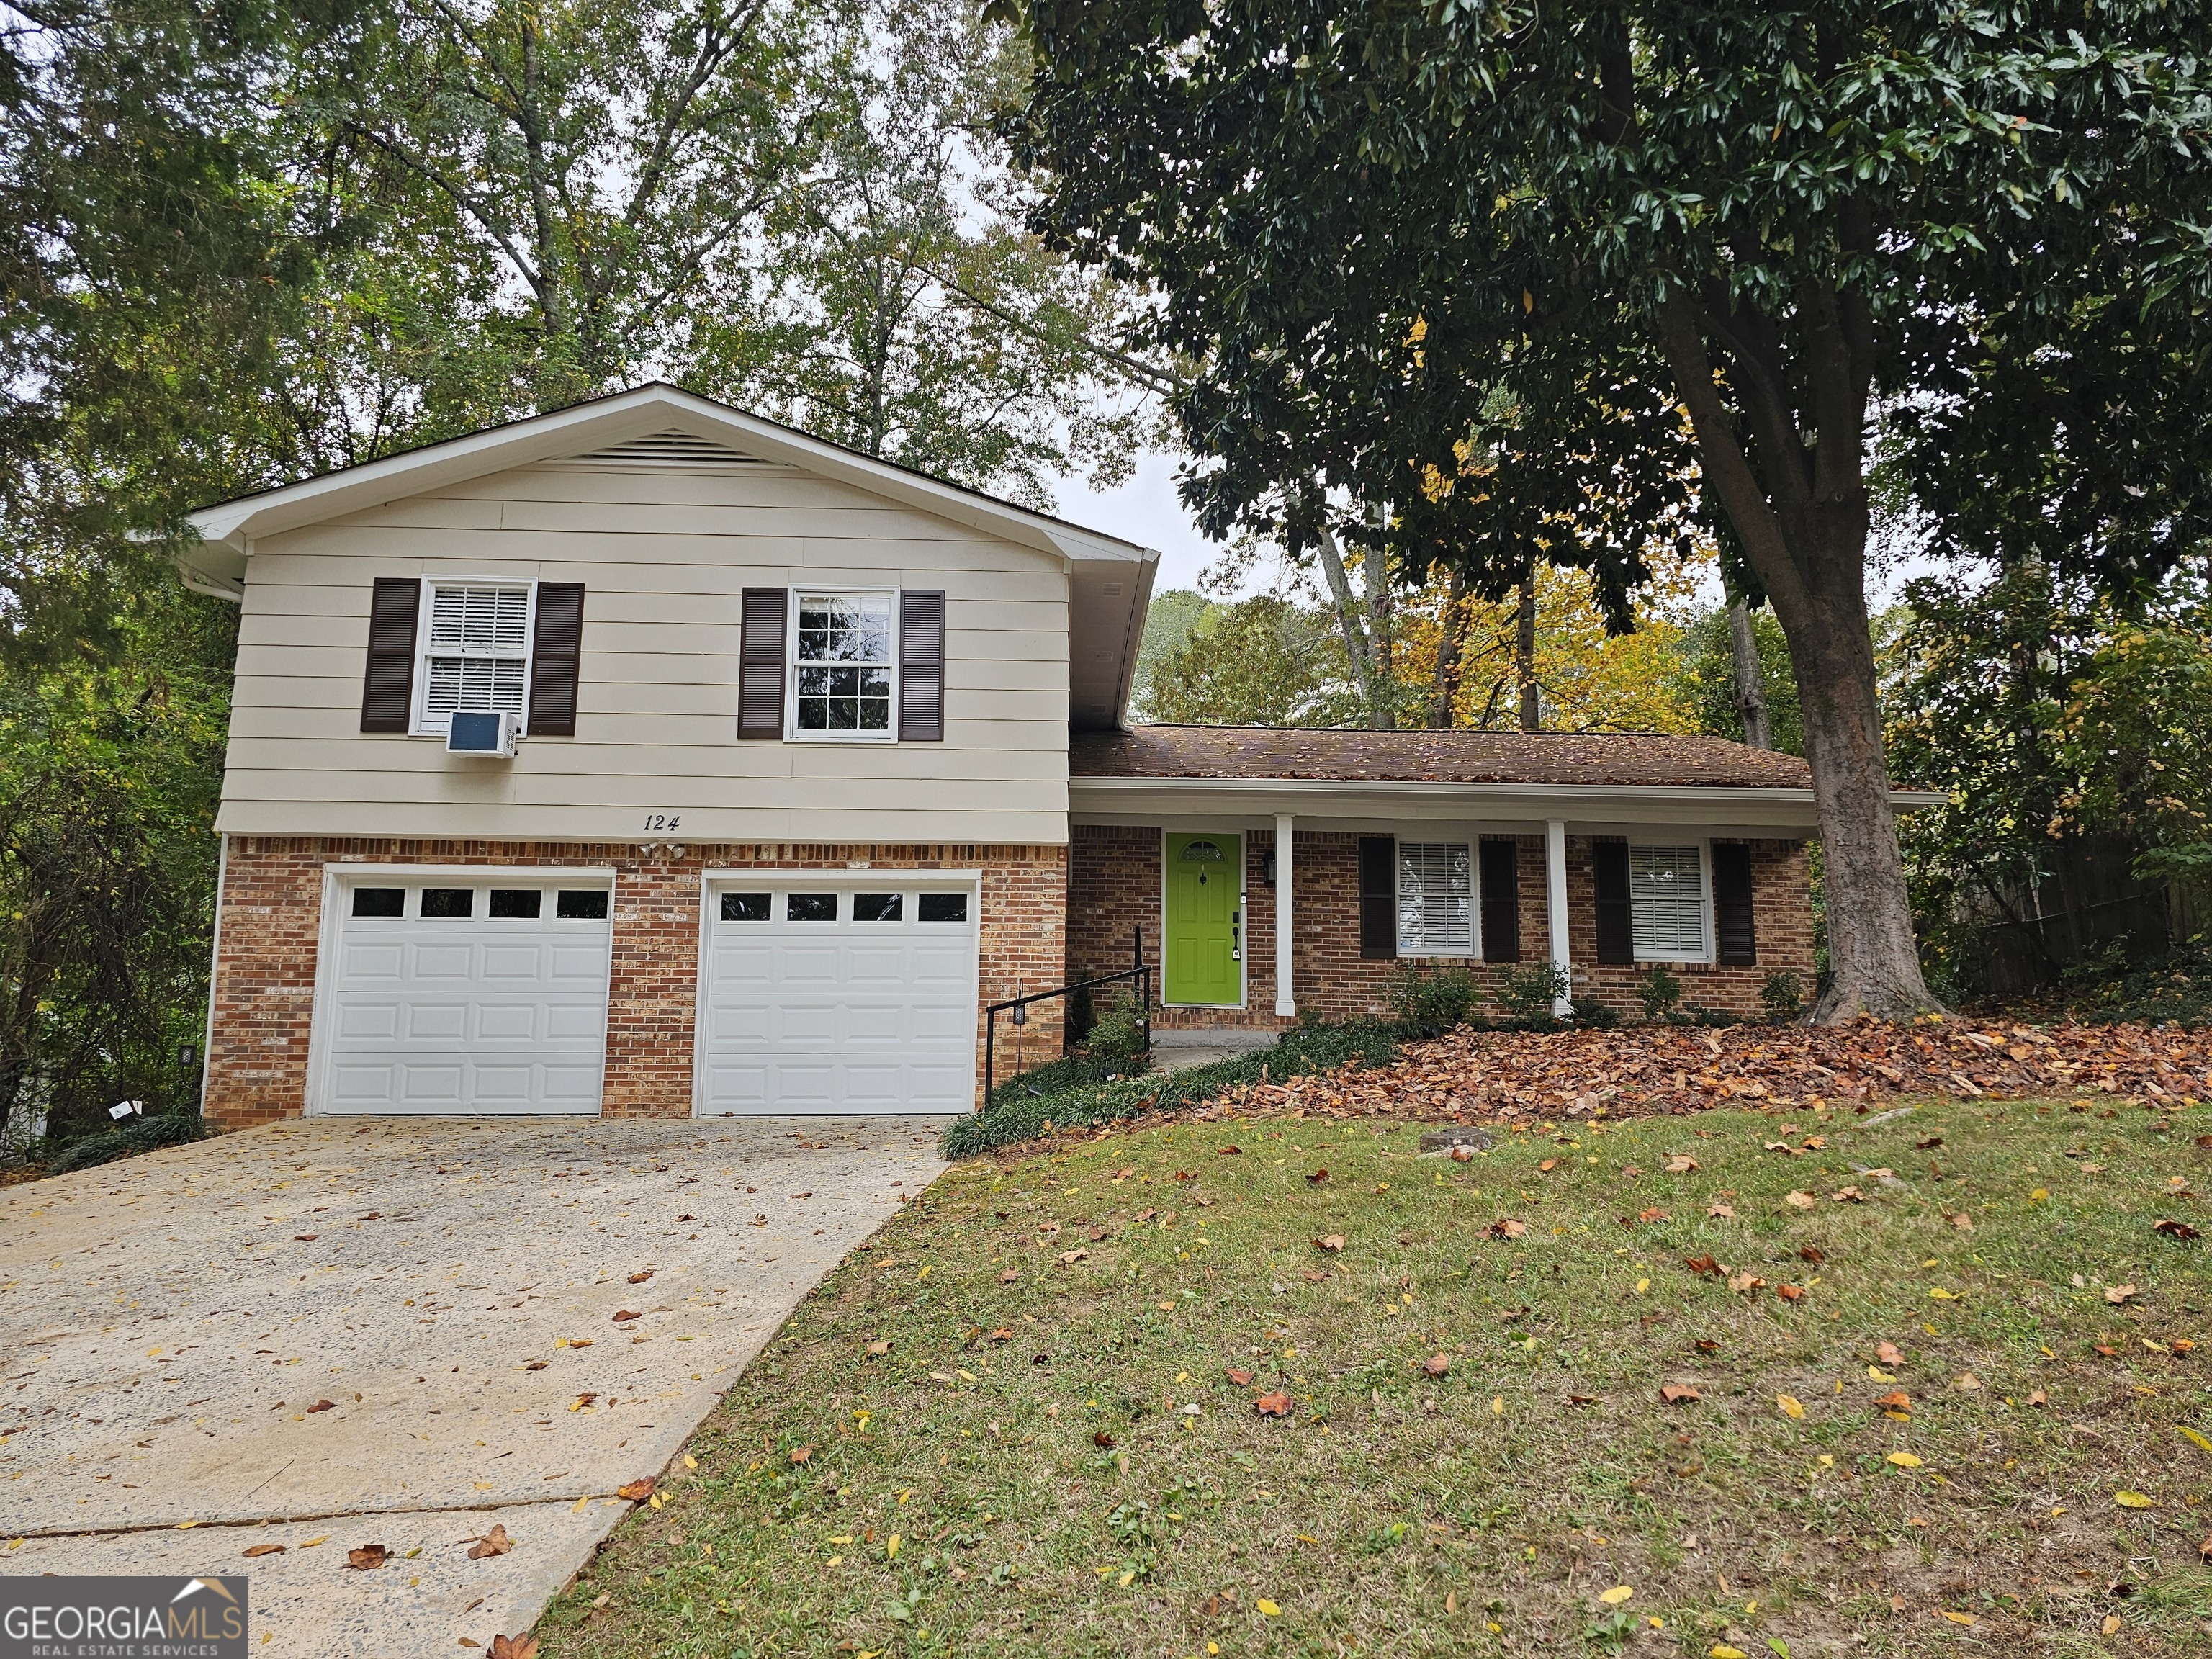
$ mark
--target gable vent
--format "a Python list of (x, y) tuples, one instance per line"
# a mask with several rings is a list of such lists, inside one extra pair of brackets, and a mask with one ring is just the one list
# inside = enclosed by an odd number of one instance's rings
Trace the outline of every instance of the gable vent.
[(638, 465), (727, 466), (759, 465), (757, 459), (712, 441), (672, 429), (574, 458), (584, 462)]

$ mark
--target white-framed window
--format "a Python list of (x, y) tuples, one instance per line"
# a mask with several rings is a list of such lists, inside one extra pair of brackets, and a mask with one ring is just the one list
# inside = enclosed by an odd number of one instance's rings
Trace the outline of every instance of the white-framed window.
[(891, 592), (811, 592), (797, 590), (793, 604), (790, 732), (793, 737), (890, 741), (896, 737), (897, 600)]
[(418, 627), (416, 732), (444, 736), (452, 714), (458, 712), (513, 712), (520, 732), (526, 726), (535, 583), (425, 578)]
[(1639, 962), (1698, 962), (1711, 959), (1711, 933), (1704, 845), (1632, 845), (1629, 850), (1629, 887), (1634, 957)]
[(1476, 947), (1472, 848), (1468, 843), (1422, 843), (1401, 841), (1398, 844), (1398, 951), (1402, 957), (1474, 956)]

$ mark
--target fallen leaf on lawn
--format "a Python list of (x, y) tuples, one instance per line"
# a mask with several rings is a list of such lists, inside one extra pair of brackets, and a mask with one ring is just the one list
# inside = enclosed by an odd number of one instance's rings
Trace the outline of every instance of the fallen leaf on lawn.
[(617, 1486), (615, 1495), (620, 1498), (634, 1502), (641, 1502), (649, 1498), (654, 1489), (655, 1480), (651, 1477), (642, 1477)]
[(1547, 1173), (1557, 1167), (1560, 1161), (1557, 1158), (1547, 1158), (1539, 1162), (1537, 1167), (1539, 1173)]
[(1902, 1412), (1909, 1411), (1912, 1403), (1910, 1395), (1903, 1390), (1896, 1390), (1876, 1400), (1875, 1403), (1886, 1410)]
[(2199, 1230), (2188, 1223), (2172, 1219), (2160, 1219), (2154, 1224), (2154, 1231), (2183, 1242), (2192, 1241), (2200, 1237)]
[(998, 1281), (1003, 1285), (1010, 1285), (1018, 1282), (1020, 1276), (1018, 1270), (1010, 1268), (1002, 1272)]
[(1058, 1259), (1062, 1266), (1070, 1266), (1088, 1259), (1088, 1249), (1079, 1249), (1060, 1253)]
[(1453, 1162), (1464, 1163), (1471, 1161), (1475, 1154), (1471, 1148), (1464, 1145), (1455, 1145), (1450, 1150), (1449, 1156)]
[(994, 1344), (1010, 1340), (1012, 1334), (1010, 1328), (994, 1328), (987, 1340)]
[(1094, 1431), (1094, 1445), (1103, 1449), (1111, 1450), (1116, 1447), (1117, 1443), (1114, 1436), (1103, 1430)]
[(1798, 1254), (1801, 1259), (1814, 1265), (1824, 1263), (1826, 1259), (1825, 1252), (1816, 1246), (1808, 1244), (1799, 1247)]
[(653, 1277), (653, 1270), (647, 1269), (628, 1276), (627, 1282), (632, 1285), (643, 1284)]
[(1235, 1386), (1241, 1387), (1249, 1386), (1255, 1379), (1255, 1373), (1248, 1370), (1238, 1368), (1231, 1368), (1225, 1372), (1229, 1379)]
[(248, 1547), (241, 1553), (247, 1558), (257, 1558), (286, 1552), (286, 1546), (275, 1543), (261, 1543)]
[(1806, 1414), (1803, 1404), (1792, 1395), (1784, 1394), (1777, 1395), (1777, 1402), (1785, 1415), (1794, 1419), (1802, 1419)]
[(2178, 1431), (2200, 1449), (2212, 1454), (2212, 1439), (2193, 1428), (2181, 1425)]
[(2114, 1492), (2114, 1500), (2117, 1504), (2130, 1509), (2144, 1510), (2155, 1507), (2155, 1501), (2148, 1496), (2136, 1492), (2124, 1490)]
[(1938, 1609), (1941, 1617), (1951, 1622), (1964, 1626), (1972, 1626), (1978, 1622), (1972, 1614), (1945, 1609)]
[(2047, 1395), (2044, 1390), (2039, 1389), (2032, 1392), (2027, 1396), (2026, 1402), (2029, 1407), (2042, 1407), (2048, 1403)]
[(1607, 1589), (1601, 1593), (1598, 1598), (1601, 1601), (1609, 1606), (1617, 1606), (1630, 1600), (1634, 1593), (1632, 1588), (1626, 1585), (1619, 1585)]
[(1951, 1215), (1948, 1218), (1950, 1224), (1954, 1229), (1961, 1231), (1972, 1231), (1974, 1225), (1970, 1213), (1962, 1211)]
[(1708, 1650), (1709, 1659), (1747, 1659), (1746, 1653), (1742, 1650), (1725, 1643), (1716, 1643)]
[(1658, 1393), (1663, 1403), (1673, 1404), (1700, 1401), (1700, 1392), (1692, 1385), (1671, 1383), (1661, 1386)]
[(1321, 1283), (1329, 1279), (1331, 1275), (1325, 1270), (1307, 1269), (1301, 1271), (1300, 1276), (1305, 1281), (1310, 1283)]
[(1838, 1202), (1858, 1203), (1864, 1201), (1865, 1196), (1857, 1186), (1847, 1186), (1832, 1194), (1832, 1200)]
[(503, 1524), (495, 1524), (489, 1533), (473, 1540), (467, 1554), (468, 1559), (484, 1559), (505, 1555), (514, 1549), (514, 1542), (506, 1532)]
[(1276, 1391), (1260, 1396), (1255, 1402), (1257, 1413), (1263, 1416), (1285, 1417), (1290, 1413), (1292, 1403), (1291, 1396), (1285, 1391)]
[(1925, 1151), (1931, 1150), (1941, 1147), (1944, 1143), (1942, 1136), (1933, 1136), (1915, 1142), (1916, 1150)]
[(1893, 1451), (1887, 1455), (1886, 1462), (1901, 1468), (1911, 1468), (1921, 1467), (1923, 1461), (1911, 1453), (1901, 1451)]
[(1319, 1184), (1326, 1182), (1328, 1178), (1328, 1170), (1324, 1166), (1309, 1174), (1306, 1178), (1310, 1183)]
[(805, 1463), (811, 1458), (813, 1449), (810, 1444), (795, 1449), (789, 1453), (789, 1460), (793, 1466)]
[(319, 1399), (315, 1403), (306, 1407), (306, 1412), (310, 1414), (329, 1411), (336, 1408), (334, 1402), (326, 1399)]
[(1679, 1174), (1698, 1170), (1701, 1166), (1695, 1158), (1686, 1154), (1676, 1154), (1668, 1158), (1664, 1167), (1667, 1172)]
[(1667, 1221), (1671, 1219), (1670, 1212), (1662, 1208), (1651, 1207), (1640, 1212), (1638, 1218), (1640, 1223), (1647, 1224)]
[(2106, 1287), (2103, 1294), (2104, 1299), (2107, 1304), (2117, 1305), (2126, 1304), (2136, 1297), (2136, 1287), (2131, 1284)]
[(1776, 1287), (1778, 1297), (1787, 1302), (1794, 1303), (1801, 1300), (1808, 1294), (1802, 1287), (1791, 1284), (1784, 1283)]
[(489, 1659), (537, 1659), (539, 1646), (534, 1635), (520, 1633), (511, 1638), (500, 1634), (494, 1635)]
[(879, 1339), (869, 1341), (866, 1347), (866, 1353), (872, 1357), (882, 1357), (887, 1355), (890, 1350), (891, 1345), (888, 1339)]
[(1971, 1392), (1981, 1390), (1983, 1384), (1972, 1372), (1961, 1374), (1953, 1380), (1953, 1387), (1960, 1390)]
[(1225, 1145), (1217, 1149), (1218, 1154), (1226, 1156), (1241, 1154), (1242, 1148), (1234, 1145)]
[(349, 1549), (346, 1569), (368, 1571), (380, 1568), (386, 1561), (391, 1553), (388, 1547), (380, 1543), (373, 1543)]
[(1883, 1364), (1893, 1366), (1901, 1365), (1906, 1363), (1904, 1352), (1893, 1342), (1884, 1340), (1877, 1345), (1876, 1356)]
[(1432, 1377), (1443, 1376), (1449, 1370), (1450, 1361), (1445, 1354), (1438, 1352), (1422, 1363), (1421, 1369), (1425, 1374)]
[(1510, 1239), (1516, 1239), (1525, 1236), (1528, 1231), (1526, 1224), (1514, 1219), (1500, 1219), (1492, 1222), (1487, 1230), (1491, 1237)]
[(1764, 1286), (1766, 1282), (1762, 1277), (1747, 1273), (1740, 1273), (1731, 1277), (1729, 1281), (1729, 1290), (1740, 1293), (1747, 1293)]
[(1716, 1202), (1709, 1205), (1707, 1213), (1709, 1218), (1735, 1218), (1736, 1213), (1731, 1206), (1724, 1203)]
[(1684, 1265), (1694, 1273), (1706, 1276), (1722, 1276), (1726, 1270), (1708, 1253), (1698, 1257), (1684, 1259)]
[(1312, 1240), (1315, 1247), (1326, 1252), (1334, 1253), (1340, 1252), (1346, 1247), (1346, 1237), (1340, 1233), (1333, 1233)]
[(1279, 1605), (1269, 1598), (1261, 1597), (1255, 1599), (1255, 1606), (1265, 1616), (1273, 1617), (1279, 1614), (1280, 1609)]
[(1800, 1190), (1793, 1190), (1786, 1195), (1785, 1202), (1794, 1207), (1802, 1210), (1809, 1210), (1816, 1206), (1817, 1200), (1812, 1194)]

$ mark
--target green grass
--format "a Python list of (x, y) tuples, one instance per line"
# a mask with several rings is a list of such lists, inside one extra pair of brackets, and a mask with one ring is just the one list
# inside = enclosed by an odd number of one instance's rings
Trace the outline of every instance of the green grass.
[[(1894, 1654), (2203, 1655), (2212, 1635), (2212, 1581), (2197, 1547), (2212, 1530), (2212, 1459), (2178, 1431), (2212, 1431), (2207, 1245), (2155, 1233), (2160, 1218), (2212, 1223), (2172, 1182), (2212, 1187), (2211, 1109), (2161, 1119), (2055, 1105), (1932, 1103), (1890, 1121), (1727, 1112), (1512, 1135), (1471, 1164), (1418, 1156), (1413, 1129), (1315, 1119), (1186, 1123), (1071, 1141), (957, 1167), (814, 1292), (696, 1437), (659, 1510), (639, 1510), (538, 1627), (552, 1659), (584, 1656), (1322, 1656), (1346, 1654)], [(1706, 1254), (1771, 1284), (1747, 1295), (1683, 1265)], [(1763, 1150), (1788, 1124), (1827, 1144), (1798, 1157)], [(1254, 1398), (1278, 1387), (1293, 1397), (1289, 1418), (1261, 1419)], [(1886, 1417), (1875, 1400), (1904, 1389), (1910, 1417)], [(1659, 1389), (1682, 1382), (1703, 1397), (1662, 1406)], [(1883, 1340), (1906, 1356), (1870, 1375)], [(2146, 1344), (2204, 1343), (2188, 1360)]]
[(1331, 1024), (1318, 1022), (1286, 1030), (1273, 1046), (1168, 1073), (1143, 1073), (1103, 1082), (1106, 1069), (1122, 1070), (1128, 1061), (1102, 1062), (1079, 1056), (1037, 1068), (994, 1091), (989, 1110), (954, 1119), (942, 1135), (941, 1150), (947, 1158), (969, 1158), (1034, 1139), (1054, 1130), (1121, 1121), (1153, 1109), (1174, 1110), (1201, 1105), (1237, 1085), (1258, 1081), (1264, 1073), (1278, 1080), (1303, 1073), (1326, 1071), (1356, 1059), (1370, 1066), (1384, 1064), (1397, 1053), (1397, 1036), (1386, 1026), (1365, 1022)]

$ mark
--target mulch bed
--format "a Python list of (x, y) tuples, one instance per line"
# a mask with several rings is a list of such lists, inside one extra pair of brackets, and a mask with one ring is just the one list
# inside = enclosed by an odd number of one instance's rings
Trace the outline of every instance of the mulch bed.
[(2063, 1024), (2040, 1029), (1948, 1018), (1899, 1024), (1865, 1020), (1838, 1027), (1638, 1028), (1511, 1033), (1462, 1031), (1407, 1045), (1393, 1063), (1243, 1085), (1220, 1098), (1214, 1109), (1245, 1115), (1386, 1115), (1438, 1121), (1679, 1114), (1733, 1103), (1782, 1107), (1837, 1106), (1865, 1109), (1884, 1097), (2081, 1097), (2167, 1110), (2212, 1099), (2212, 1031), (2168, 1026)]

